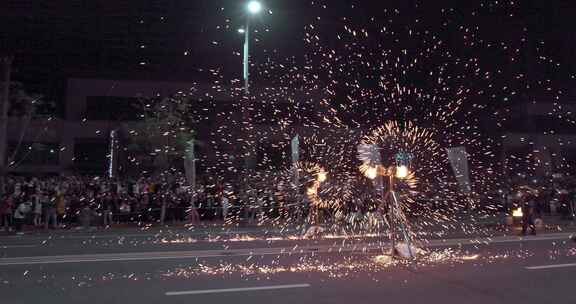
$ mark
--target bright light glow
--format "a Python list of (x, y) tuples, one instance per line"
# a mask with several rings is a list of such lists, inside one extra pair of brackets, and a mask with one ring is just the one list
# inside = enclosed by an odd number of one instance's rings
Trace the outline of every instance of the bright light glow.
[(307, 195), (312, 196), (310, 195), (315, 195), (317, 192), (316, 188), (312, 187), (310, 188), (308, 188), (307, 191)]
[(522, 217), (523, 215), (522, 208), (519, 207), (519, 208), (513, 210), (512, 216), (515, 217)]
[(473, 260), (477, 260), (479, 257), (479, 255), (477, 254), (474, 255), (464, 256), (463, 255), (462, 260), (468, 261)]
[(238, 33), (243, 34), (245, 33), (245, 29), (243, 28), (239, 28), (238, 31)]
[(317, 176), (317, 180), (320, 182), (323, 182), (327, 180), (327, 173), (323, 171), (322, 171), (320, 172), (319, 172)]
[(365, 172), (366, 177), (368, 177), (370, 179), (375, 179), (377, 177), (378, 173), (377, 167), (369, 167)]
[(262, 6), (260, 2), (256, 1), (250, 1), (248, 4), (248, 11), (253, 14), (256, 14), (260, 12), (262, 8)]
[(404, 179), (404, 178), (408, 177), (409, 171), (408, 167), (404, 165), (400, 166), (399, 165), (396, 169), (396, 177), (400, 179)]

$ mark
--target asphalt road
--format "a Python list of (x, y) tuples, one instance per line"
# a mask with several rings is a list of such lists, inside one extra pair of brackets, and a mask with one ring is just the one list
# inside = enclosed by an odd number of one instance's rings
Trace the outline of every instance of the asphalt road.
[(576, 303), (576, 243), (570, 239), (570, 233), (546, 234), (522, 238), (515, 236), (476, 237), (429, 241), (421, 244), (427, 250), (414, 261), (398, 261), (381, 254), (389, 248), (386, 239), (376, 236), (366, 238), (305, 240), (294, 237), (283, 239), (278, 236), (290, 233), (274, 231), (232, 230), (207, 231), (119, 232), (39, 234), (20, 237), (0, 236), (0, 303), (266, 303), (391, 303)]

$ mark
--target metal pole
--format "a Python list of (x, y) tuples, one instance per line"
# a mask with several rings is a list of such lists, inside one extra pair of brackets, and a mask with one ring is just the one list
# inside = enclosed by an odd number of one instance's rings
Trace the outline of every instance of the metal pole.
[(7, 166), (6, 161), (7, 143), (8, 145), (7, 134), (8, 112), (10, 103), (9, 100), (10, 93), (11, 75), (11, 66), (13, 59), (12, 57), (2, 57), (2, 63), (4, 74), (3, 80), (4, 80), (2, 99), (2, 110), (0, 118), (0, 191), (3, 195), (5, 192), (5, 186), (6, 168)]
[(575, 203), (574, 198), (573, 198), (569, 200), (571, 216), (571, 226), (574, 226), (575, 224), (576, 213), (575, 206), (574, 207)]
[(191, 202), (195, 207), (196, 197), (196, 189), (197, 185), (196, 178), (196, 161), (195, 154), (193, 154), (192, 164), (191, 173), (191, 178), (192, 198), (192, 202)]
[[(413, 254), (411, 246), (411, 239), (409, 233), (405, 224), (403, 221), (400, 221), (400, 230), (401, 230), (408, 249), (409, 257), (413, 259)], [(399, 203), (395, 192), (392, 192), (392, 198), (395, 204), (397, 212), (401, 212)]]
[(248, 95), (249, 93), (249, 58), (250, 36), (250, 19), (248, 16), (246, 20), (245, 39), (244, 45), (243, 64), (243, 70), (244, 84), (245, 94)]
[(384, 185), (384, 176), (380, 176), (380, 184), (382, 199), (382, 203), (387, 205), (388, 209), (388, 219), (390, 231), (390, 238), (392, 245), (392, 255), (394, 255), (396, 245), (395, 236), (395, 225), (393, 213), (393, 208), (391, 203), (390, 202), (390, 197), (391, 191), (386, 192)]
[[(250, 114), (249, 110), (250, 102), (250, 73), (249, 69), (250, 59), (250, 16), (247, 16), (246, 20), (245, 37), (244, 45), (243, 64), (243, 70), (244, 86), (245, 96), (246, 100), (242, 103), (242, 118), (247, 124), (250, 119)], [(251, 168), (253, 159), (252, 134), (250, 128), (246, 127), (245, 129), (247, 134), (246, 149), (244, 157), (245, 159), (245, 166), (247, 170)]]
[(116, 177), (117, 165), (117, 145), (116, 147), (117, 141), (117, 131), (113, 129), (110, 133), (110, 145), (109, 158), (108, 177), (111, 179)]
[(190, 180), (192, 195), (191, 204), (194, 205), (196, 200), (196, 170), (195, 145), (195, 141), (193, 138), (189, 143), (189, 156), (191, 159), (191, 168)]
[[(399, 201), (395, 192), (394, 183), (395, 183), (394, 174), (393, 170), (389, 175), (389, 193), (390, 193), (389, 197), (391, 208), (390, 212), (393, 218), (394, 226), (394, 233), (396, 230), (396, 223), (395, 221), (398, 217), (399, 221), (400, 229), (402, 233), (407, 246), (410, 258), (413, 258), (413, 254), (412, 252), (410, 236), (406, 226), (404, 222), (400, 219), (400, 215), (401, 211)], [(393, 241), (393, 246), (396, 245)], [(393, 247), (394, 251), (395, 247)]]

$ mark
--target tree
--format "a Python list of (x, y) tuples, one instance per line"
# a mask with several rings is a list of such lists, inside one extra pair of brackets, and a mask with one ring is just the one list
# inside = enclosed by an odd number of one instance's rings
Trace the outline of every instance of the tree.
[(7, 135), (8, 112), (10, 105), (10, 95), (11, 73), (11, 68), (13, 57), (9, 56), (1, 57), (3, 83), (2, 98), (2, 105), (0, 115), (0, 190), (3, 195), (5, 192), (5, 185), (6, 163)]
[[(29, 130), (32, 120), (38, 117), (39, 113), (45, 115), (53, 110), (54, 105), (45, 102), (42, 95), (32, 94), (27, 91), (22, 83), (12, 81), (11, 72), (12, 57), (3, 57), (1, 60), (3, 71), (3, 80), (2, 85), (3, 89), (2, 96), (2, 106), (0, 116), (0, 192), (5, 193), (5, 176), (9, 169), (18, 166), (30, 153), (19, 153), (22, 147), (25, 137)], [(18, 130), (18, 140), (16, 146), (10, 151), (8, 151), (8, 144), (7, 131), (9, 119), (13, 119), (20, 123)], [(36, 138), (39, 139), (41, 134), (37, 134)]]
[(164, 170), (176, 166), (180, 167), (189, 141), (193, 138), (194, 134), (192, 127), (193, 123), (193, 119), (191, 113), (191, 104), (186, 96), (178, 94), (169, 97), (144, 99), (137, 106), (141, 113), (141, 121), (125, 125), (124, 128), (129, 135), (129, 143), (127, 148), (131, 162), (140, 167), (148, 167), (157, 170)]

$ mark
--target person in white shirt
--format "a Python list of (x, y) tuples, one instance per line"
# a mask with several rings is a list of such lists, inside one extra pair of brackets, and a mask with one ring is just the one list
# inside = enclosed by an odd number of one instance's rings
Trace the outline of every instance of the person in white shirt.
[(14, 212), (15, 227), (18, 235), (22, 235), (23, 234), (22, 227), (24, 223), (26, 215), (30, 210), (29, 209), (30, 206), (23, 202), (24, 203), (20, 203)]

